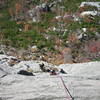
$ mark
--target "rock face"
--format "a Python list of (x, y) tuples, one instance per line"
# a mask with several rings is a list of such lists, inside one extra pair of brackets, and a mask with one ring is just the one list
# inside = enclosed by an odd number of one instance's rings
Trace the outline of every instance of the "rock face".
[(4, 72), (2, 68), (0, 68), (0, 78), (6, 75), (6, 73)]
[[(39, 73), (33, 73), (37, 76), (25, 76), (14, 74), (10, 74), (4, 77), (0, 78), (0, 99), (3, 100), (64, 100), (71, 99), (71, 98), (64, 88), (63, 84), (60, 78), (61, 76), (63, 79), (65, 84), (70, 92), (72, 96), (76, 100), (99, 100), (100, 96), (100, 86), (99, 88), (100, 81), (99, 83), (100, 77), (100, 62), (90, 62), (92, 63), (76, 64), (64, 64), (57, 67), (59, 68), (63, 68), (69, 74), (64, 75), (60, 74), (60, 77), (56, 76), (50, 76), (49, 73), (43, 73), (37, 72)], [(10, 73), (10, 71), (12, 72), (18, 67), (19, 70), (19, 67), (16, 64), (16, 68), (13, 70), (9, 68), (9, 66), (0, 65), (0, 75), (4, 72)], [(30, 63), (31, 65), (31, 62)]]
[(6, 65), (1, 65), (0, 63), (0, 77), (3, 77), (9, 74), (15, 73), (14, 72), (13, 68), (12, 68), (5, 64)]

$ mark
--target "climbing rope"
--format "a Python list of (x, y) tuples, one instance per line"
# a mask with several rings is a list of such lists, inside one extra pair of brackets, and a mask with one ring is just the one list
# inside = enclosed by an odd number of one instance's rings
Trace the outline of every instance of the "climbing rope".
[(59, 76), (61, 80), (66, 91), (69, 95), (71, 99), (72, 100), (74, 100), (74, 98), (71, 94), (67, 87), (66, 86), (62, 77), (60, 76)]

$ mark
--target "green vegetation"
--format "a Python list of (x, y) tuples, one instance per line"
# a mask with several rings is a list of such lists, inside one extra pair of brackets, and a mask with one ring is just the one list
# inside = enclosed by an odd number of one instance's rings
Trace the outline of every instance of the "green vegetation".
[[(24, 28), (23, 24), (17, 24), (15, 23), (17, 22), (12, 20), (10, 15), (8, 11), (8, 8), (12, 7), (14, 10), (15, 4), (18, 1), (16, 0), (7, 0), (7, 1), (2, 9), (1, 11), (0, 9), (0, 14), (2, 14), (2, 16), (0, 16), (0, 34), (4, 35), (3, 36), (3, 39), (0, 38), (2, 43), (13, 46), (19, 48), (27, 48), (28, 45), (36, 45), (41, 49), (46, 47), (50, 50), (54, 50), (55, 41), (51, 38), (50, 39), (46, 39), (44, 36), (44, 34), (51, 35), (51, 37), (56, 36), (63, 40), (63, 42), (64, 46), (67, 39), (68, 35), (74, 32), (75, 33), (77, 29), (80, 29), (85, 27), (87, 28), (96, 27), (96, 30), (100, 31), (100, 24), (99, 26), (98, 22), (100, 18), (100, 17), (96, 16), (93, 20), (94, 21), (89, 22), (83, 21), (85, 20), (81, 18), (81, 23), (72, 21), (67, 23), (68, 22), (64, 22), (63, 20), (58, 22), (54, 22), (52, 21), (55, 16), (57, 16), (57, 13), (60, 13), (58, 12), (54, 13), (56, 12), (43, 13), (41, 16), (41, 19), (42, 21), (38, 23), (31, 23), (32, 28), (29, 30), (25, 32), (23, 28)], [(85, 0), (64, 0), (63, 2), (59, 3), (56, 5), (57, 7), (64, 6), (63, 13), (70, 12), (70, 13), (74, 13), (78, 11), (80, 3), (84, 1)], [(59, 26), (60, 23), (67, 24), (63, 27), (66, 28), (68, 31), (64, 33), (55, 32), (51, 30), (47, 32), (45, 31), (50, 27), (58, 27), (58, 29), (62, 27)], [(37, 5), (42, 3), (44, 1), (38, 0), (33, 0), (32, 3), (33, 5)], [(95, 7), (87, 7), (87, 9), (91, 10), (96, 9)], [(93, 35), (96, 33), (88, 31), (88, 33)], [(48, 2), (51, 2), (55, 0), (53, 0), (48, 0)], [(22, 29), (22, 31), (19, 30)], [(25, 22), (27, 23), (26, 20)], [(97, 1), (99, 0), (95, 0)], [(28, 8), (30, 8), (29, 6)]]

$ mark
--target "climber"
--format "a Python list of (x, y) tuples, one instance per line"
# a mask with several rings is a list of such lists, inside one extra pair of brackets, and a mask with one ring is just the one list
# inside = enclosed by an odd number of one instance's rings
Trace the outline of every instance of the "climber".
[(36, 76), (33, 74), (33, 70), (29, 67), (31, 66), (24, 64), (28, 67), (27, 68), (26, 70), (20, 70), (17, 74), (25, 75), (30, 76)]
[(68, 74), (62, 69), (61, 68), (60, 73), (64, 74)]
[(50, 75), (57, 75), (56, 71), (54, 70), (53, 69), (50, 73)]
[(29, 76), (36, 76), (34, 74), (25, 70), (21, 70), (16, 74), (19, 74)]
[(40, 69), (44, 72), (46, 72), (46, 70), (43, 63), (38, 65), (40, 66)]
[(33, 71), (28, 64), (27, 66), (26, 64), (27, 68), (26, 70), (31, 73), (33, 73)]

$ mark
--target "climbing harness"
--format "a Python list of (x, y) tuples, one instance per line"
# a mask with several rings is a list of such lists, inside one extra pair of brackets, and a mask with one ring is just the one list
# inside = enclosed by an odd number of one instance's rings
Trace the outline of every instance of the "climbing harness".
[(60, 76), (59, 76), (61, 80), (66, 91), (69, 95), (71, 99), (72, 100), (74, 100), (74, 98), (71, 94), (67, 87), (66, 86), (62, 77)]

